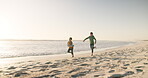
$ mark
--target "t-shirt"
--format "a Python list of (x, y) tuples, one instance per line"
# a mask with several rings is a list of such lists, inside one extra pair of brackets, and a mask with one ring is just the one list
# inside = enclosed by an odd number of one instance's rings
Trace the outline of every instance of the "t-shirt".
[(68, 41), (68, 43), (67, 43), (69, 48), (73, 48), (74, 46), (72, 41)]
[(86, 38), (85, 37), (84, 41), (88, 39), (90, 40), (90, 44), (94, 44), (94, 39), (96, 43), (96, 38), (94, 36), (90, 36)]

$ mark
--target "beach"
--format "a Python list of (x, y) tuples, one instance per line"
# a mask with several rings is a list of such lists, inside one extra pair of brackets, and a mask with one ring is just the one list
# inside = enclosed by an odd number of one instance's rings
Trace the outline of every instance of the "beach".
[(89, 52), (79, 53), (75, 53), (75, 57), (73, 59), (70, 54), (51, 55), (35, 56), (21, 57), (13, 58), (1, 59), (0, 62), (1, 67), (0, 68), (0, 78), (147, 78), (148, 74), (148, 41), (138, 41), (137, 43), (130, 45), (123, 46), (115, 48), (105, 50), (101, 51), (96, 51), (94, 52), (94, 56), (90, 56), (91, 53), (88, 51)]

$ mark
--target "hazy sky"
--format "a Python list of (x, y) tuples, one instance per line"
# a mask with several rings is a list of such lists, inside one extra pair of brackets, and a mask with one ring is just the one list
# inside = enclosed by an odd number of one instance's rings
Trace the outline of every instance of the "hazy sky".
[(95, 36), (99, 40), (135, 40), (148, 39), (148, 0), (0, 0), (0, 38), (3, 39), (46, 39), (55, 40), (53, 39), (60, 40), (66, 40), (71, 36), (75, 40), (81, 40), (88, 36), (90, 31), (93, 31)]

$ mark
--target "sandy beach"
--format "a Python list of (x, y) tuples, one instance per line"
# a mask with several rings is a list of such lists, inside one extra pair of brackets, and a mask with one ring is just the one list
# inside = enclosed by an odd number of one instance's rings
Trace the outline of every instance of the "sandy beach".
[(129, 45), (111, 49), (100, 51), (94, 53), (94, 56), (90, 56), (90, 52), (84, 53), (75, 53), (75, 57), (73, 58), (71, 58), (71, 54), (52, 55), (48, 56), (39, 56), (25, 57), (13, 58), (1, 59), (0, 62), (1, 67), (0, 68), (0, 78), (147, 78), (148, 74), (148, 41), (140, 41), (133, 45)]

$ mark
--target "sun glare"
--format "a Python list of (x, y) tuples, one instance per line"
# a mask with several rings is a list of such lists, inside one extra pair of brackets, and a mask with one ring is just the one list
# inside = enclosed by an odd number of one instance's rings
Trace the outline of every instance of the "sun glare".
[(0, 18), (0, 39), (4, 39), (11, 38), (12, 35), (10, 35), (14, 32), (11, 31), (12, 26), (11, 28), (11, 24), (10, 26), (9, 23), (5, 20), (1, 20)]

